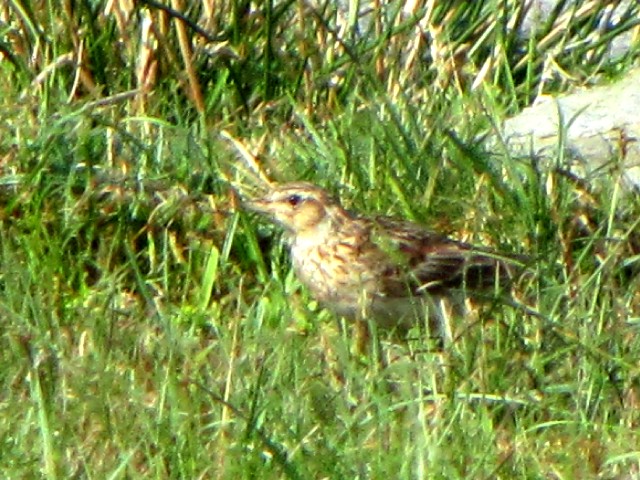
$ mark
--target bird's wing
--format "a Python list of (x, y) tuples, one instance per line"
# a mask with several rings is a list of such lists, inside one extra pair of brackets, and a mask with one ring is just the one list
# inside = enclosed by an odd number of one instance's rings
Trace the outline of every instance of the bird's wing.
[(398, 221), (387, 217), (377, 218), (372, 231), (372, 238), (377, 245), (391, 256), (393, 267), (387, 276), (388, 280), (386, 288), (392, 294), (409, 291), (414, 294), (429, 292), (433, 293), (445, 289), (462, 289), (477, 290), (507, 283), (514, 273), (517, 261), (507, 257), (502, 257), (488, 250), (479, 249), (465, 243), (457, 241), (438, 233), (430, 231), (416, 224)]

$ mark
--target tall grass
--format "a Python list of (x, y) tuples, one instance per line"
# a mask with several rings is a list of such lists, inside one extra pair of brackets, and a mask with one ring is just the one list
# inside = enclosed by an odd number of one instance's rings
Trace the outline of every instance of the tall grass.
[[(602, 27), (606, 1), (566, 2), (527, 38), (520, 36), (526, 14), (520, 2), (375, 2), (362, 18), (354, 14), (365, 3), (253, 2), (41, 2), (9, 1), (0, 6), (0, 174), (0, 323), (1, 327), (0, 470), (6, 478), (511, 478), (628, 478), (638, 475), (637, 405), (638, 389), (638, 201), (619, 190), (614, 178), (589, 186), (563, 171), (546, 170), (534, 160), (489, 152), (480, 139), (542, 92), (556, 92), (624, 71), (637, 60), (637, 48), (614, 60), (605, 49), (611, 38), (638, 28), (638, 5), (633, 1), (612, 29)], [(539, 310), (536, 317), (510, 305), (489, 305), (461, 326), (457, 342), (442, 353), (417, 333), (399, 342), (380, 331), (383, 359), (354, 353), (350, 329), (321, 308), (296, 281), (276, 232), (239, 209), (239, 195), (249, 195), (269, 180), (309, 179), (340, 194), (348, 208), (417, 220), (463, 239), (533, 256), (532, 273), (520, 287), (521, 299)]]

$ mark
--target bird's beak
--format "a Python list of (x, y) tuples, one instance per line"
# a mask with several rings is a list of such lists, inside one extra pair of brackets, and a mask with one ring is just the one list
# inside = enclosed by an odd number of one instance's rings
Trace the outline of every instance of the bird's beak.
[(271, 202), (262, 198), (257, 198), (259, 199), (254, 199), (243, 201), (242, 206), (248, 210), (253, 211), (259, 213), (269, 213), (271, 210), (270, 205), (271, 207)]

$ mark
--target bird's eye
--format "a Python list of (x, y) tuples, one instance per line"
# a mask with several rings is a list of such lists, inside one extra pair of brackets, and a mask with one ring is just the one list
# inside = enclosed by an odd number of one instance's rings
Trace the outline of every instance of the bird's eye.
[(302, 201), (302, 197), (297, 194), (293, 194), (287, 197), (287, 201), (291, 206), (295, 207), (299, 205)]

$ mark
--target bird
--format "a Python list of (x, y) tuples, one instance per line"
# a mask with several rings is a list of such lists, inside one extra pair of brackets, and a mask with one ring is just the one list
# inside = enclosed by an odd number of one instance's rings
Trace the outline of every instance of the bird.
[(454, 329), (451, 324), (456, 317), (468, 315), (467, 299), (487, 297), (487, 293), (506, 291), (523, 266), (523, 256), (499, 254), (487, 248), (475, 246), (449, 237), (413, 222), (386, 216), (366, 216), (351, 212), (323, 188), (309, 182), (294, 182), (273, 185), (265, 195), (244, 201), (247, 209), (265, 216), (284, 229), (292, 263), (296, 276), (322, 306), (349, 320), (372, 321), (377, 327), (407, 331), (425, 319), (432, 335), (451, 340)]

